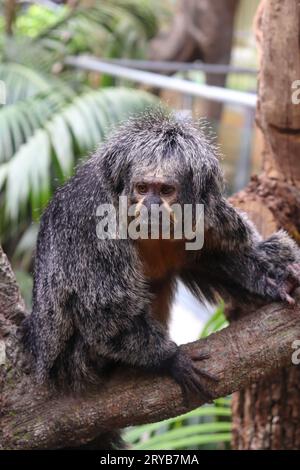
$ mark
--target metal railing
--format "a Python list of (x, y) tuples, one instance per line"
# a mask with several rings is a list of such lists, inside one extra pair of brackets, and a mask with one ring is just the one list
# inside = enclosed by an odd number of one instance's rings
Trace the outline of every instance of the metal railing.
[(195, 71), (199, 71), (206, 73), (219, 75), (230, 74), (257, 75), (258, 70), (248, 67), (239, 67), (229, 64), (208, 64), (200, 61), (190, 62), (164, 61), (141, 60), (137, 59), (127, 59), (123, 58), (117, 59), (108, 59), (100, 59), (105, 62), (131, 68), (135, 68), (139, 70), (144, 70), (169, 73)]
[[(165, 89), (179, 92), (187, 96), (195, 96), (214, 101), (237, 106), (244, 112), (244, 122), (240, 155), (237, 165), (233, 187), (234, 190), (238, 190), (245, 186), (248, 180), (250, 171), (250, 160), (252, 141), (252, 132), (257, 99), (256, 94), (203, 84), (199, 84), (188, 80), (175, 77), (171, 77), (160, 74), (138, 69), (130, 67), (137, 63), (127, 59), (118, 59), (118, 64), (111, 61), (103, 60), (87, 55), (81, 55), (77, 56), (68, 56), (65, 60), (66, 65), (85, 70), (94, 71), (161, 89)], [(211, 64), (189, 64), (173, 63), (173, 69), (170, 63), (165, 63), (165, 67), (164, 71), (168, 72), (181, 70), (184, 71), (196, 69), (211, 73), (236, 73), (237, 69), (227, 66), (222, 66)], [(252, 70), (244, 69), (240, 68), (238, 73), (257, 73)], [(145, 68), (149, 68), (149, 61), (137, 61)], [(163, 62), (154, 62), (152, 67), (159, 68), (162, 66)], [(127, 64), (127, 66), (119, 64)]]
[(83, 55), (77, 56), (68, 56), (65, 60), (65, 64), (92, 71), (96, 71), (117, 77), (152, 86), (162, 89), (167, 89), (219, 102), (233, 104), (240, 106), (254, 108), (256, 107), (256, 95), (252, 93), (238, 91), (225, 88), (194, 83), (188, 80), (182, 79), (175, 77), (169, 77), (164, 75), (131, 68), (106, 62), (92, 56)]

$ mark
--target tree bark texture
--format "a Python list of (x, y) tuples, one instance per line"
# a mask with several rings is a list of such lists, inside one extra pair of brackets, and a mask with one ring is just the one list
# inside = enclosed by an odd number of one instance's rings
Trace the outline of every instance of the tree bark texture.
[[(284, 228), (300, 243), (300, 106), (292, 103), (292, 82), (300, 78), (300, 52), (299, 48), (300, 26), (300, 6), (298, 0), (264, 0), (259, 8), (256, 20), (256, 35), (258, 39), (260, 56), (260, 67), (258, 97), (257, 122), (264, 135), (263, 172), (259, 177), (253, 177), (247, 188), (232, 198), (233, 204), (245, 210), (256, 224), (261, 233), (266, 236), (279, 228)], [(271, 377), (262, 380), (235, 394), (233, 400), (233, 448), (238, 449), (300, 449), (300, 371), (299, 367), (281, 369)]]

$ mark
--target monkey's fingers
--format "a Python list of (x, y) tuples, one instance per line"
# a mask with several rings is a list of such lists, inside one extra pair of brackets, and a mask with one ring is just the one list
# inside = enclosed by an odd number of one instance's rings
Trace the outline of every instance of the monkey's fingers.
[(205, 389), (201, 380), (198, 374), (191, 372), (188, 376), (185, 381), (181, 386), (183, 394), (183, 396), (187, 403), (189, 403), (193, 397), (198, 396), (202, 400), (207, 403), (212, 401), (212, 396), (209, 391)]
[(211, 356), (211, 354), (207, 352), (201, 351), (193, 351), (190, 355), (191, 359), (193, 359), (195, 361), (199, 361), (210, 358)]
[(193, 370), (195, 373), (200, 375), (206, 378), (215, 382), (219, 382), (219, 378), (215, 375), (201, 368), (199, 368), (195, 365), (193, 365)]
[(288, 269), (289, 279), (293, 281), (294, 285), (294, 288), (298, 287), (300, 284), (300, 265), (299, 263), (295, 263), (290, 265), (289, 264)]
[(213, 398), (212, 395), (203, 384), (203, 382), (200, 376), (199, 375), (199, 370), (195, 368), (193, 368), (193, 372), (191, 375), (192, 380), (196, 387), (196, 390), (198, 394), (203, 400), (207, 402), (211, 402)]
[(292, 292), (283, 287), (279, 289), (279, 293), (281, 300), (286, 302), (290, 304), (290, 305), (294, 305), (295, 304), (295, 300), (290, 296), (288, 292)]

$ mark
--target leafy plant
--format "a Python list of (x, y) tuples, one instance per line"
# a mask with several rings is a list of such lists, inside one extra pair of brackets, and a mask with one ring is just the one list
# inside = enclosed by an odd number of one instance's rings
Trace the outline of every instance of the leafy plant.
[[(134, 450), (174, 450), (191, 448), (195, 448), (215, 443), (220, 443), (230, 442), (231, 436), (231, 425), (230, 420), (231, 412), (229, 399), (220, 399), (215, 401), (214, 405), (207, 405), (192, 411), (184, 415), (157, 423), (153, 423), (129, 429), (124, 434), (124, 439), (133, 445)], [(223, 418), (223, 421), (216, 421), (217, 416)]]
[(155, 99), (146, 92), (120, 88), (106, 88), (102, 90), (87, 90), (78, 96), (71, 93), (64, 93), (64, 90), (55, 89), (48, 93), (39, 94), (34, 97), (7, 107), (3, 107), (0, 113), (0, 143), (2, 164), (0, 166), (0, 189), (5, 190), (4, 195), (0, 202), (0, 209), (4, 222), (13, 222), (15, 228), (17, 223), (22, 223), (29, 209), (34, 220), (38, 219), (44, 207), (58, 183), (66, 180), (72, 173), (75, 164), (78, 159), (94, 150), (99, 143), (103, 140), (108, 130), (130, 115), (140, 112), (146, 107), (154, 104)]
[[(93, 151), (111, 128), (127, 117), (155, 103), (155, 98), (145, 92), (122, 88), (108, 88), (103, 86), (109, 82), (102, 77), (64, 68), (63, 61), (65, 54), (90, 51), (108, 55), (112, 53), (136, 53), (157, 30), (158, 9), (156, 3), (148, 0), (96, 0), (91, 7), (79, 2), (72, 8), (67, 5), (53, 5), (53, 10), (41, 5), (34, 5), (17, 8), (17, 16), (12, 28), (13, 34), (8, 36), (3, 33), (5, 25), (4, 21), (0, 21), (0, 55), (2, 59), (0, 66), (0, 80), (5, 84), (6, 104), (0, 108), (0, 217), (2, 242), (10, 256), (21, 255), (17, 245), (30, 228), (31, 220), (38, 221), (40, 214), (56, 187), (70, 176), (79, 159)], [(0, 0), (0, 9), (4, 1)]]
[[(56, 5), (54, 9), (41, 5), (33, 5), (19, 11), (14, 26), (14, 35), (0, 42), (0, 49), (4, 60), (18, 62), (49, 73), (58, 61), (62, 63), (66, 54), (90, 53), (104, 57), (143, 57), (148, 40), (155, 35), (158, 29), (158, 18), (164, 11), (157, 0), (95, 0), (92, 5), (86, 5), (82, 2), (78, 2), (76, 6)], [(3, 21), (0, 25), (0, 33), (4, 26)]]
[(224, 315), (224, 301), (222, 300), (218, 306), (216, 310), (206, 323), (203, 328), (201, 333), (200, 338), (204, 338), (208, 336), (212, 333), (218, 331), (223, 328), (227, 326), (228, 326), (228, 322), (225, 316)]

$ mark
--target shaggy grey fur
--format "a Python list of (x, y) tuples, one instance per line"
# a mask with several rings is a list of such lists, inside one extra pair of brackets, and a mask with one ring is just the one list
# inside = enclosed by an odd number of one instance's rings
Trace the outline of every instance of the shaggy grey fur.
[(201, 299), (215, 300), (217, 294), (246, 301), (261, 299), (268, 301), (286, 299), (291, 287), (299, 284), (299, 279), (292, 265), (297, 268), (300, 258), (298, 248), (285, 232), (281, 231), (263, 241), (245, 216), (232, 207), (222, 195), (223, 179), (219, 164), (218, 150), (194, 123), (180, 121), (165, 112), (159, 111), (130, 120), (118, 129), (92, 157), (78, 168), (75, 175), (62, 187), (58, 189), (42, 217), (36, 252), (32, 313), (26, 325), (26, 342), (35, 360), (37, 376), (41, 382), (53, 377), (76, 386), (101, 377), (116, 363), (152, 370), (166, 370), (184, 387), (194, 389), (195, 383), (189, 383), (190, 360), (179, 354), (177, 346), (169, 338), (165, 327), (151, 316), (151, 294), (148, 282), (144, 277), (136, 248), (132, 240), (96, 240), (96, 208), (103, 203), (117, 203), (119, 195), (130, 194), (132, 178), (161, 171), (174, 177), (180, 186), (180, 203), (202, 203), (205, 207), (205, 247), (199, 252), (186, 251), (187, 261), (183, 270), (174, 274), (174, 280), (180, 279)]

